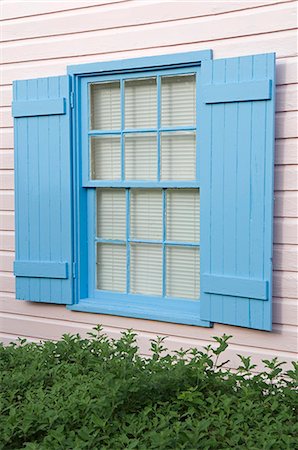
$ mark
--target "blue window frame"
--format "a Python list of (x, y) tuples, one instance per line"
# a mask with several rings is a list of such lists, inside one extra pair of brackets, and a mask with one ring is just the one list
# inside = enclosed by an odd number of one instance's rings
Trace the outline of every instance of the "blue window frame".
[[(187, 64), (187, 67), (163, 68), (152, 70), (140, 70), (81, 77), (78, 81), (79, 100), (78, 117), (78, 190), (80, 218), (84, 217), (88, 220), (80, 226), (81, 230), (78, 243), (80, 267), (80, 279), (78, 285), (78, 309), (104, 313), (198, 325), (209, 326), (209, 322), (200, 320), (199, 262), (200, 238), (173, 239), (167, 232), (167, 215), (171, 199), (179, 192), (194, 198), (195, 203), (199, 201), (200, 179), (200, 161), (198, 124), (200, 83), (200, 63)], [(176, 76), (181, 80), (192, 80), (195, 92), (195, 123), (184, 123), (177, 125), (165, 124), (161, 112), (163, 80), (177, 80)], [(156, 123), (145, 127), (142, 123), (135, 126), (127, 126), (125, 118), (125, 84), (139, 80), (153, 80), (156, 84)], [(154, 239), (134, 236), (131, 229), (131, 199), (141, 192), (160, 193), (160, 218), (161, 232), (159, 237)], [(123, 192), (125, 199), (125, 235), (120, 239), (98, 235), (96, 225), (99, 212), (96, 207), (98, 196), (112, 191)], [(155, 175), (143, 179), (126, 175), (126, 140), (152, 137), (156, 138), (156, 156)], [(184, 177), (179, 174), (177, 179), (165, 173), (162, 162), (163, 142), (174, 140), (180, 136), (194, 141), (194, 156), (193, 173)], [(95, 86), (107, 86), (111, 84), (119, 87), (120, 118), (117, 117), (116, 126), (99, 128), (96, 123), (91, 123), (91, 90)], [(119, 142), (120, 162), (120, 169), (114, 179), (94, 175), (92, 171), (92, 140), (109, 139)], [(143, 252), (161, 253), (156, 262), (160, 265), (160, 277), (157, 290), (150, 287), (148, 293), (134, 287), (134, 283), (131, 279), (133, 261), (139, 257), (134, 255)], [(108, 248), (114, 252), (122, 253), (125, 247), (125, 269), (122, 263), (117, 266), (117, 274), (121, 279), (125, 270), (125, 288), (113, 290), (99, 284), (96, 268), (100, 253), (104, 253), (106, 257)], [(197, 276), (196, 287), (196, 294), (185, 293), (170, 288), (167, 281), (170, 276), (170, 261), (175, 260), (175, 252), (178, 257), (193, 261), (192, 274)], [(199, 226), (199, 206), (197, 205), (195, 224)]]

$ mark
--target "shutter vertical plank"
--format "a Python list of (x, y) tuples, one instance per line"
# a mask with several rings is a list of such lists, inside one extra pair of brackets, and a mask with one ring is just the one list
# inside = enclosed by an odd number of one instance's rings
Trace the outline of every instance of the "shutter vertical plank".
[[(224, 214), (223, 205), (223, 193), (224, 149), (222, 143), (222, 138), (224, 134), (225, 120), (224, 121), (225, 111), (225, 104), (217, 104), (213, 106), (212, 125), (212, 129), (217, 131), (213, 134), (212, 151), (215, 157), (212, 161), (211, 196), (211, 219), (212, 227), (210, 232), (214, 239), (219, 245), (211, 245), (211, 273), (222, 273), (223, 267), (223, 218)], [(222, 322), (223, 298), (215, 294), (211, 294), (211, 313), (215, 321)], [(225, 61), (221, 60), (219, 64), (213, 67), (213, 83), (220, 83), (224, 82), (225, 74)]]
[[(61, 146), (60, 139), (60, 133), (49, 133), (48, 137), (50, 153), (49, 164), (49, 176), (51, 187), (49, 198), (49, 203), (52, 213), (50, 217), (50, 240), (52, 252), (51, 256), (54, 260), (58, 260), (61, 249), (60, 213), (61, 207), (61, 171), (60, 167), (57, 163), (60, 159)], [(59, 97), (60, 93), (59, 84), (59, 77), (51, 77), (49, 80), (49, 97), (54, 98)], [(58, 279), (51, 281), (51, 294), (53, 298), (62, 298), (62, 281)], [(51, 125), (53, 129), (60, 130), (60, 116), (56, 115), (51, 117)], [(52, 208), (57, 200), (59, 204), (59, 208)]]
[[(228, 273), (235, 273), (236, 267), (236, 262), (235, 258), (236, 252), (236, 242), (235, 238), (236, 232), (236, 212), (232, 202), (226, 202), (226, 196), (228, 199), (235, 197), (236, 193), (237, 167), (237, 134), (238, 108), (237, 103), (227, 103), (225, 106), (225, 114), (230, 120), (225, 120), (224, 139), (224, 153), (225, 155), (223, 173), (223, 189), (224, 195), (223, 204), (224, 208), (223, 219), (223, 246), (224, 244), (223, 259), (224, 271)], [(223, 322), (231, 319), (236, 322), (236, 308), (237, 298), (233, 296), (223, 296)], [(226, 60), (225, 69), (225, 82), (229, 82), (233, 83), (238, 81), (238, 59)]]
[[(264, 278), (263, 258), (264, 248), (264, 203), (265, 193), (264, 188), (266, 156), (265, 148), (266, 136), (266, 112), (266, 102), (262, 101), (257, 101), (252, 103), (252, 117), (251, 132), (252, 136), (251, 155), (250, 169), (251, 185), (250, 228), (250, 266), (249, 275), (253, 278)], [(259, 329), (263, 327), (265, 302), (253, 299), (249, 299), (251, 327)], [(253, 56), (252, 67), (252, 74), (255, 79), (264, 79), (267, 75), (267, 67), (266, 56), (260, 55)], [(266, 306), (270, 303), (266, 301)]]
[[(205, 154), (202, 158), (206, 172), (202, 174), (202, 228), (201, 319), (222, 323), (266, 330), (270, 330), (272, 325), (272, 234), (273, 212), (273, 164), (274, 146), (275, 54), (267, 54), (202, 62), (202, 83), (203, 99), (201, 107), (202, 133), (202, 148)], [(267, 286), (262, 295), (256, 293), (254, 298), (245, 297), (238, 289), (242, 281), (247, 283), (247, 292), (253, 292), (253, 286)], [(218, 279), (225, 280), (226, 289), (215, 285)], [(210, 252), (210, 262), (205, 253)], [(206, 240), (210, 246), (203, 245)], [(267, 90), (265, 96), (263, 86)]]
[[(39, 139), (39, 117), (32, 117), (27, 119), (28, 123), (28, 141), (29, 177), (29, 230), (30, 260), (37, 261), (40, 259), (39, 247), (41, 230), (40, 229), (40, 197), (39, 193), (41, 188), (40, 184), (39, 163), (39, 152), (42, 152), (44, 158), (44, 147), (39, 149), (40, 144)], [(40, 279), (30, 278), (30, 299), (34, 299), (36, 302), (40, 300)], [(28, 80), (28, 99), (37, 100), (37, 95), (38, 83), (37, 79)]]
[[(72, 184), (71, 163), (71, 149), (70, 132), (66, 133), (62, 131), (65, 127), (69, 126), (70, 106), (68, 101), (66, 108), (67, 108), (66, 115), (59, 117), (60, 141), (59, 152), (60, 162), (59, 170), (60, 172), (60, 197), (61, 201), (60, 206), (60, 215), (62, 211), (66, 219), (61, 221), (61, 254), (69, 254), (71, 251), (71, 239), (64, 239), (65, 236), (72, 236), (72, 223), (71, 219), (72, 215), (72, 197), (71, 188)], [(66, 77), (59, 77), (59, 93), (61, 97), (63, 92), (67, 99), (70, 97), (70, 90), (69, 79)], [(61, 298), (65, 298), (72, 299), (72, 283), (61, 283)], [(69, 276), (72, 277), (72, 266), (69, 271)], [(69, 183), (64, 183), (66, 179)]]
[[(15, 173), (19, 175), (15, 175), (15, 220), (18, 221), (18, 225), (22, 232), (22, 239), (16, 239), (15, 245), (16, 249), (16, 259), (18, 259), (21, 254), (24, 259), (29, 259), (29, 188), (28, 165), (28, 145), (22, 146), (22, 151), (14, 152), (15, 160)], [(15, 142), (14, 144), (16, 149), (20, 146), (22, 142), (28, 143), (28, 127), (27, 118), (18, 119), (18, 125), (15, 129)], [(16, 279), (16, 290), (21, 298), (25, 298), (30, 292), (30, 279), (21, 277)], [(20, 100), (27, 100), (27, 81), (25, 80), (14, 84), (14, 101), (17, 97)]]
[[(49, 116), (40, 116), (38, 119), (38, 150), (44, 155), (38, 159), (38, 178), (41, 180), (48, 180), (47, 188), (50, 193), (50, 185), (49, 183), (50, 179), (48, 169), (49, 171), (49, 161), (50, 157), (49, 150), (48, 134), (49, 130)], [(40, 242), (39, 260), (50, 260), (50, 249), (48, 245), (50, 238), (49, 226), (50, 210), (48, 202), (41, 200), (39, 206), (39, 216)], [(42, 79), (38, 79), (37, 84), (37, 91), (38, 97), (42, 97), (43, 95), (48, 93), (48, 80), (44, 78)], [(49, 293), (51, 281), (45, 278), (38, 280), (40, 287), (40, 294), (45, 291)], [(39, 296), (39, 301), (42, 301), (42, 295)], [(41, 231), (41, 222), (43, 226)]]
[[(208, 83), (212, 78), (212, 63), (210, 61), (205, 63), (204, 69), (201, 73), (201, 88), (198, 92), (198, 102), (201, 107), (201, 114), (204, 115), (204, 121), (201, 125), (201, 129), (198, 135), (199, 142), (200, 172), (201, 185), (200, 188), (200, 218), (201, 216), (200, 225), (200, 260), (201, 264), (200, 277), (200, 284), (202, 287), (202, 273), (207, 272), (211, 272), (211, 252), (210, 229), (210, 223), (206, 218), (210, 216), (211, 211), (209, 194), (211, 189), (211, 159), (209, 156), (212, 150), (212, 132), (213, 115), (213, 111), (212, 107), (207, 107), (202, 103), (203, 93), (203, 85)], [(201, 312), (202, 316), (202, 306), (206, 317), (211, 317), (211, 294), (207, 293), (204, 293), (205, 299), (204, 303), (200, 302)]]
[[(247, 275), (249, 268), (249, 241), (242, 237), (249, 236), (249, 229), (250, 181), (250, 174), (247, 169), (250, 165), (251, 139), (251, 106), (250, 102), (246, 102), (238, 106), (238, 138), (237, 161), (237, 175), (236, 198), (237, 211), (236, 238), (237, 251), (236, 260), (236, 274), (240, 277)], [(236, 312), (236, 322), (241, 326), (249, 327), (249, 303), (240, 300), (237, 301)], [(252, 69), (252, 56), (239, 58), (239, 81), (246, 81), (250, 80)]]

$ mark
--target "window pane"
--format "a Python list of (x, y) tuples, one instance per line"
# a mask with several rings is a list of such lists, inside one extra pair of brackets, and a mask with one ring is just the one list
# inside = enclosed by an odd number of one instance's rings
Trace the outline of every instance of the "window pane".
[(156, 180), (157, 176), (157, 141), (155, 133), (151, 134), (130, 134), (125, 136), (125, 178), (128, 180)]
[(156, 78), (145, 78), (147, 79), (125, 80), (125, 128), (154, 128), (157, 124), (157, 105), (156, 82)]
[(121, 129), (120, 97), (120, 81), (113, 82), (92, 84), (90, 89), (91, 101), (91, 129), (104, 130)]
[(130, 199), (130, 230), (131, 238), (138, 239), (162, 239), (162, 194), (161, 190), (138, 189), (140, 190), (132, 189)]
[(109, 290), (119, 292), (126, 292), (126, 245), (101, 244), (97, 244), (97, 289), (104, 290)]
[(119, 239), (126, 240), (126, 198), (124, 189), (97, 189), (97, 237), (108, 239)]
[(200, 294), (200, 258), (199, 249), (195, 248), (175, 246), (168, 246), (166, 250), (166, 270), (167, 278), (166, 283), (167, 289), (167, 296), (173, 297), (194, 299), (198, 299)]
[(166, 212), (166, 221), (167, 225), (166, 229), (167, 235), (167, 240), (190, 242), (199, 242), (200, 238), (200, 197), (199, 190), (195, 189), (171, 189), (166, 191), (166, 195), (167, 199), (166, 204), (167, 209)]
[(195, 126), (196, 122), (196, 88), (195, 75), (184, 75), (180, 76), (161, 77), (162, 94), (162, 126)]
[(161, 180), (194, 180), (196, 176), (196, 135), (192, 132), (175, 132), (171, 133), (161, 133)]
[(131, 264), (130, 265), (131, 270), (130, 275), (131, 292), (150, 295), (162, 295), (162, 245), (140, 244), (131, 244), (130, 260)]
[(91, 179), (104, 180), (121, 179), (121, 156), (120, 137), (116, 136), (99, 136), (95, 137), (91, 137)]

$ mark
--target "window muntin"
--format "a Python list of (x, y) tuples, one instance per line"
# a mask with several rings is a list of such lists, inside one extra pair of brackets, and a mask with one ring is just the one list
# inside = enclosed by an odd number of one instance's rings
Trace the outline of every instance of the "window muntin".
[[(197, 143), (196, 128), (196, 74), (192, 72), (174, 75), (171, 70), (170, 74), (158, 73), (154, 76), (122, 76), (119, 80), (89, 83), (89, 173), (90, 187), (96, 187), (96, 231), (94, 236), (96, 269), (94, 286), (95, 292), (119, 293), (159, 298), (199, 300), (199, 264), (200, 258), (199, 225), (200, 217)], [(111, 120), (113, 113), (121, 117), (119, 128), (115, 127), (118, 119)], [(108, 94), (102, 92), (107, 86)], [(101, 97), (93, 100), (93, 95)], [(176, 285), (178, 279), (181, 286)]]

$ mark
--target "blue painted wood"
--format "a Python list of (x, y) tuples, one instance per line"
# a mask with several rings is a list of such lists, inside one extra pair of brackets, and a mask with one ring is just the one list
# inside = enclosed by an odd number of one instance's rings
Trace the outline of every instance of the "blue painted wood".
[(64, 279), (68, 278), (68, 263), (64, 262), (58, 262), (50, 261), (52, 262), (40, 261), (14, 261), (14, 274), (21, 277), (44, 278), (55, 278)]
[(210, 84), (204, 86), (203, 95), (204, 102), (208, 104), (221, 103), (235, 102), (246, 101), (253, 101), (270, 100), (272, 95), (272, 80), (264, 80), (262, 81), (241, 82), (231, 83)]
[[(31, 101), (37, 104), (57, 104), (57, 99), (69, 98), (69, 81), (68, 76), (19, 81), (14, 82), (14, 100), (16, 104), (20, 101), (29, 106), (28, 114), (23, 110), (24, 117), (15, 117), (15, 160), (16, 174), (15, 178), (16, 212), (16, 298), (26, 300), (68, 304), (72, 303), (72, 279), (71, 274), (66, 274), (65, 264), (72, 265), (72, 209), (71, 186), (70, 124), (69, 103), (65, 104), (59, 114), (51, 109), (49, 115), (39, 114), (41, 110), (35, 110), (37, 116), (32, 115)], [(28, 264), (24, 265), (25, 260)]]
[(262, 300), (268, 300), (268, 282), (261, 280), (256, 280), (252, 278), (235, 278), (228, 276), (206, 275), (203, 274), (201, 278), (202, 282), (202, 291), (207, 293), (211, 293), (231, 296), (248, 298), (246, 297)]
[(166, 188), (196, 188), (200, 187), (200, 180), (188, 181), (142, 181), (126, 180), (128, 181), (108, 180), (90, 180), (83, 182), (83, 187), (100, 187), (105, 188), (103, 187), (124, 188), (159, 188), (157, 189)]
[[(27, 117), (45, 116), (59, 114), (65, 114), (66, 110), (66, 99), (63, 97), (59, 98), (47, 99), (42, 100), (16, 101), (12, 101), (12, 116), (16, 118)], [(37, 83), (41, 83), (40, 79)]]
[(167, 69), (168, 68), (193, 66), (203, 61), (212, 59), (212, 50), (204, 50), (202, 51), (197, 51), (184, 53), (168, 54), (157, 56), (153, 56), (140, 58), (126, 59), (78, 65), (72, 65), (67, 68), (69, 75), (96, 74), (114, 73), (117, 72), (127, 72), (131, 71), (135, 72), (147, 70), (155, 70), (159, 68)]
[(79, 303), (66, 307), (71, 310), (86, 312), (90, 312), (136, 318), (193, 325), (206, 327), (210, 327), (210, 323), (200, 319), (200, 301), (191, 301), (183, 299), (174, 299), (153, 297), (138, 295), (116, 294), (118, 293), (100, 291), (95, 298), (81, 299)]
[[(137, 68), (134, 72), (126, 71), (117, 71), (117, 63), (112, 65), (115, 71), (107, 72), (99, 70), (97, 75), (94, 71), (90, 76), (78, 77), (73, 74), (74, 84), (76, 91), (75, 103), (77, 111), (72, 112), (77, 125), (74, 135), (75, 147), (74, 151), (76, 171), (76, 195), (75, 215), (76, 219), (75, 253), (78, 259), (78, 275), (79, 279), (76, 283), (76, 304), (73, 309), (77, 310), (160, 320), (179, 323), (186, 323), (204, 326), (210, 326), (209, 321), (204, 321), (199, 318), (199, 300), (190, 301), (186, 299), (169, 299), (166, 295), (165, 276), (163, 286), (163, 297), (138, 296), (127, 293), (118, 295), (113, 292), (97, 290), (95, 281), (96, 243), (105, 241), (97, 237), (94, 229), (95, 217), (93, 196), (94, 188), (112, 187), (117, 188), (155, 188), (159, 189), (171, 187), (176, 188), (198, 188), (200, 184), (198, 179), (191, 181), (158, 181), (158, 175), (156, 181), (128, 180), (112, 180), (108, 181), (90, 180), (89, 171), (89, 142), (90, 136), (111, 134), (123, 137), (124, 133), (169, 131), (196, 130), (196, 127), (177, 127), (146, 129), (125, 129), (124, 118), (122, 113), (122, 126), (117, 130), (89, 130), (88, 116), (89, 112), (89, 101), (88, 96), (90, 83), (103, 81), (120, 80), (120, 84), (125, 78), (138, 78), (144, 76), (153, 76), (195, 73), (199, 74), (200, 59), (190, 64), (184, 62), (181, 66), (166, 67), (148, 66), (142, 74)], [(171, 241), (167, 242), (164, 227), (163, 245), (183, 245), (199, 247), (199, 243), (187, 243)], [(129, 293), (129, 252), (128, 250), (127, 265), (127, 290)], [(129, 235), (129, 227), (127, 227), (126, 245), (133, 241)], [(107, 240), (111, 243), (122, 244), (126, 241), (119, 241)], [(134, 309), (139, 301), (141, 302), (141, 308)], [(164, 251), (164, 275), (166, 271)], [(129, 212), (126, 220), (129, 222)], [(165, 200), (164, 202), (164, 216), (165, 214)], [(177, 54), (174, 59), (177, 63)], [(84, 225), (88, 224), (88, 228)]]
[[(207, 85), (214, 102), (208, 105), (205, 100), (201, 95), (201, 145), (203, 149), (201, 165), (205, 168), (201, 173), (201, 271), (209, 277), (202, 277), (201, 318), (216, 322), (267, 330), (271, 330), (272, 314), (272, 239), (273, 203), (274, 116), (275, 55), (269, 54), (202, 62), (202, 92)], [(226, 98), (218, 90), (218, 85), (226, 84), (230, 86), (239, 83), (239, 91), (238, 99), (247, 97), (247, 92), (240, 92), (248, 84), (261, 81), (268, 80), (267, 87), (272, 80), (271, 96), (266, 101), (261, 93), (259, 99), (231, 102), (232, 97)], [(213, 85), (214, 93), (210, 92)]]

